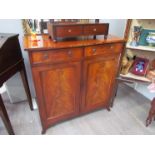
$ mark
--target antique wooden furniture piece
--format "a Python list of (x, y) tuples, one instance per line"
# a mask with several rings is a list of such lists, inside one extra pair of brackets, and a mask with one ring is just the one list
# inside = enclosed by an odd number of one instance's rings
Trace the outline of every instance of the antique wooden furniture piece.
[(51, 38), (52, 38), (54, 42), (58, 41), (59, 38), (66, 38), (80, 36), (89, 36), (104, 35), (105, 39), (107, 37), (109, 28), (109, 24), (107, 23), (76, 23), (54, 23), (48, 22), (47, 27), (48, 27), (48, 31)]
[(155, 98), (154, 98), (151, 103), (151, 108), (150, 108), (148, 116), (146, 120), (146, 125), (147, 127), (150, 123), (151, 125), (152, 120), (155, 120)]
[(1, 95), (0, 96), (0, 115), (4, 123), (7, 130), (10, 135), (14, 135), (14, 132), (11, 124), (9, 118), (5, 107), (3, 103), (3, 101)]
[[(0, 87), (2, 86), (4, 82), (5, 82), (12, 76), (19, 71), (21, 75), (24, 85), (24, 86), (27, 96), (31, 110), (33, 109), (32, 102), (32, 101), (28, 84), (25, 68), (21, 51), (20, 46), (18, 39), (18, 35), (16, 34), (8, 34), (0, 33)], [(14, 134), (8, 115), (3, 102), (1, 95), (0, 96), (0, 115), (9, 133), (10, 134)]]
[(34, 81), (35, 87), (39, 108), (40, 115), (43, 129), (42, 133), (44, 133), (48, 127), (57, 123), (58, 122), (72, 118), (95, 110), (105, 108), (109, 110), (112, 99), (114, 95), (115, 79), (118, 74), (119, 70), (120, 62), (125, 41), (122, 39), (109, 35), (106, 40), (105, 38), (93, 40), (93, 39), (70, 41), (54, 42), (48, 37), (50, 36), (43, 34), (45, 35), (28, 36), (28, 35), (24, 37), (24, 46), (26, 51), (28, 52)]

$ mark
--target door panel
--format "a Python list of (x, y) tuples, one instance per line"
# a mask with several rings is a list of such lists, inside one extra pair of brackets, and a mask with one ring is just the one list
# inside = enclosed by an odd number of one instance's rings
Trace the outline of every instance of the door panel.
[(82, 111), (87, 111), (95, 109), (102, 107), (108, 107), (108, 100), (109, 100), (116, 74), (118, 66), (118, 58), (115, 54), (114, 58), (113, 56), (102, 57), (94, 59), (86, 60), (86, 62), (84, 64), (84, 79), (85, 83), (82, 98)]
[(34, 69), (33, 71), (36, 79), (40, 79), (38, 80), (34, 80), (37, 81), (36, 86), (40, 85), (41, 91), (38, 86), (38, 88), (36, 88), (37, 94), (37, 96), (42, 95), (39, 97), (39, 101), (40, 109), (41, 107), (44, 111), (42, 114), (43, 119), (46, 120), (46, 124), (51, 124), (57, 121), (61, 120), (77, 115), (79, 112), (79, 103), (80, 83), (80, 70), (81, 66), (80, 63), (76, 62), (72, 63), (68, 63), (53, 65), (35, 68)]

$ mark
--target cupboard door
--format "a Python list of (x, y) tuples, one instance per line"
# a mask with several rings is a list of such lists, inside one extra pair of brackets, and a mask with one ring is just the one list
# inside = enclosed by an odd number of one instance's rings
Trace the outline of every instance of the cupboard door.
[(80, 70), (81, 66), (79, 62), (73, 62), (71, 63), (67, 63), (54, 65), (38, 67), (34, 67), (33, 70), (33, 75), (35, 79), (35, 84), (37, 96), (38, 97), (39, 107), (42, 123), (45, 129), (46, 128), (55, 123), (65, 119), (70, 118), (78, 114), (79, 112), (79, 103), (80, 83)]
[(82, 96), (82, 104), (81, 108), (82, 112), (85, 112), (100, 108), (102, 107), (109, 108), (109, 103), (112, 91), (113, 91), (113, 86), (115, 81), (115, 77), (117, 72), (119, 59), (119, 55), (115, 56), (109, 56), (91, 59), (85, 61), (84, 64), (84, 74), (83, 78), (85, 82), (83, 91)]

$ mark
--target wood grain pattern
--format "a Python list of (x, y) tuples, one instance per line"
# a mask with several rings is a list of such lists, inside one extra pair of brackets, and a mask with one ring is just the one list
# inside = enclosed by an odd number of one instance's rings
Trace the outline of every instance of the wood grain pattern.
[(53, 50), (56, 49), (73, 48), (74, 47), (85, 47), (93, 45), (101, 45), (111, 43), (124, 43), (125, 41), (123, 39), (116, 36), (110, 35), (108, 35), (106, 40), (103, 38), (98, 39), (98, 37), (96, 40), (88, 38), (88, 41), (87, 39), (83, 40), (75, 40), (58, 42), (56, 43), (51, 40), (48, 35), (44, 34), (45, 35), (38, 35), (34, 36), (30, 35), (26, 35), (24, 38), (24, 48), (27, 52), (48, 50), (53, 49)]
[(34, 68), (33, 72), (35, 81), (36, 81), (36, 86), (37, 96), (40, 95), (41, 99), (39, 99), (40, 109), (44, 113), (43, 116), (45, 124), (44, 127), (48, 126), (52, 123), (54, 123), (58, 121), (73, 117), (79, 113), (79, 103), (80, 83), (80, 67), (81, 69), (80, 63), (76, 62), (72, 63), (64, 63), (55, 65), (45, 66)]
[(83, 32), (82, 26), (77, 26), (79, 25), (72, 27), (74, 26), (60, 26), (56, 27), (56, 31), (57, 37), (67, 37), (65, 36), (70, 37), (71, 37), (79, 35), (82, 35), (82, 30)]
[[(27, 36), (25, 38), (25, 48), (28, 50), (31, 64), (37, 97), (39, 105), (39, 109), (43, 130), (43, 134), (47, 128), (56, 123), (61, 121), (66, 120), (85, 113), (91, 111), (102, 108), (107, 108), (109, 111), (110, 103), (113, 97), (113, 91), (115, 84), (115, 78), (119, 68), (120, 64), (120, 60), (121, 54), (123, 50), (124, 44), (124, 40), (119, 39), (116, 37), (108, 37), (106, 41), (104, 40), (91, 40), (73, 41), (69, 41), (59, 42), (55, 43), (47, 38), (44, 34), (40, 36), (40, 41), (36, 41), (37, 45), (33, 47), (30, 40), (31, 38)], [(92, 50), (95, 48), (95, 52)]]
[(71, 66), (71, 67), (60, 68), (52, 69), (45, 71), (42, 72), (41, 75), (43, 87), (43, 92), (45, 97), (46, 96), (45, 100), (46, 106), (47, 115), (48, 119), (52, 118), (53, 117), (58, 117), (62, 115), (74, 112), (76, 92), (75, 90), (76, 86), (76, 84), (74, 81), (76, 72), (75, 74), (75, 72), (76, 68), (75, 68)]
[(108, 31), (109, 27), (107, 24), (96, 24), (94, 25), (88, 25), (84, 26), (84, 33), (83, 31), (84, 35), (96, 35), (101, 34), (108, 35)]
[(83, 95), (83, 104), (82, 109), (83, 111), (87, 111), (96, 109), (100, 107), (104, 107), (108, 108), (109, 107), (109, 103), (108, 101), (111, 96), (110, 97), (110, 93), (112, 90), (113, 83), (115, 78), (117, 69), (116, 67), (118, 62), (117, 59), (118, 59), (117, 56), (112, 56), (108, 57), (102, 57), (94, 59), (95, 58), (86, 61), (84, 65), (84, 71), (85, 87)]
[(54, 42), (58, 41), (59, 38), (64, 38), (73, 37), (82, 36), (99, 35), (103, 35), (107, 37), (109, 30), (109, 23), (73, 23), (69, 22), (65, 23), (50, 23), (49, 21), (47, 25), (48, 29), (48, 33), (50, 37)]
[(84, 55), (87, 57), (88, 56), (102, 55), (109, 54), (117, 53), (121, 53), (123, 46), (123, 44), (119, 43), (115, 43), (117, 44), (108, 44), (96, 46), (91, 46), (85, 47)]
[(33, 64), (54, 63), (66, 61), (73, 60), (77, 60), (81, 58), (82, 58), (83, 54), (83, 49), (81, 48), (74, 48), (70, 49), (71, 48), (67, 49), (56, 50), (44, 51), (39, 51), (32, 53), (31, 58), (32, 56), (32, 62)]

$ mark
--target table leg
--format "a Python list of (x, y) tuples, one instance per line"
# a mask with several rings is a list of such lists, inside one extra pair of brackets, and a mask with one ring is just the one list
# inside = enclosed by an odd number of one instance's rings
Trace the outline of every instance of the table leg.
[(155, 98), (154, 98), (151, 103), (151, 108), (150, 108), (148, 116), (146, 120), (146, 126), (150, 125), (152, 122), (153, 119), (154, 121), (155, 117)]
[(5, 107), (1, 96), (0, 94), (0, 114), (4, 123), (7, 130), (10, 135), (14, 135), (14, 132), (10, 121)]
[(34, 110), (33, 107), (32, 99), (29, 87), (26, 73), (25, 68), (24, 66), (23, 68), (20, 72), (21, 76), (24, 86), (25, 91), (28, 99), (29, 105), (31, 110)]

